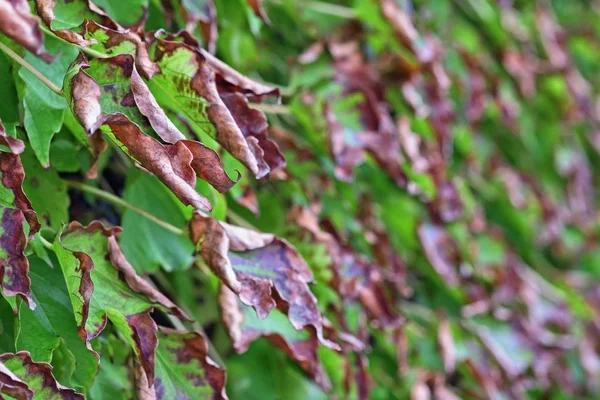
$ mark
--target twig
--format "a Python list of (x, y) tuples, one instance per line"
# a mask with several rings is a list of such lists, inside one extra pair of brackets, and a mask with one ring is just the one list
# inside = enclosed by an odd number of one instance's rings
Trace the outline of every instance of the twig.
[(95, 195), (116, 205), (130, 210), (135, 212), (160, 226), (165, 229), (177, 235), (181, 236), (185, 236), (185, 231), (167, 222), (162, 220), (143, 210), (112, 194), (100, 189), (80, 182), (69, 180), (65, 180), (65, 183), (69, 186), (75, 189)]
[(35, 76), (51, 90), (58, 95), (63, 96), (62, 89), (58, 87), (41, 73), (34, 67), (24, 59), (17, 54), (8, 47), (4, 43), (0, 42), (0, 50), (30, 72)]

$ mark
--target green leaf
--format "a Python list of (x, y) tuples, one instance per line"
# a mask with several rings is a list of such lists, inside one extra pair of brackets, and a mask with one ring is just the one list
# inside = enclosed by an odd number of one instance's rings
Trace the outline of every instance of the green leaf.
[[(30, 72), (23, 68), (19, 68), (19, 75), (22, 79), (24, 84), (22, 99), (24, 112), (24, 126), (33, 149), (41, 164), (46, 168), (50, 165), (50, 157), (49, 153), (50, 143), (55, 133), (59, 131), (62, 126), (63, 116), (63, 110), (68, 107), (65, 99), (53, 92), (49, 88)], [(48, 51), (56, 57), (52, 63), (48, 64), (29, 53), (23, 57), (42, 74), (60, 88), (64, 76), (69, 66), (78, 54), (77, 48), (67, 45), (54, 38), (48, 37), (46, 42)]]
[(182, 332), (166, 329), (161, 329), (158, 334), (159, 344), (157, 351), (156, 376), (153, 388), (157, 399), (174, 399), (179, 397), (193, 399), (219, 399), (225, 397), (225, 370), (219, 367), (208, 356), (207, 340), (202, 334), (195, 332)]
[(25, 383), (33, 393), (33, 400), (84, 400), (84, 396), (78, 393), (74, 390), (60, 385), (54, 378), (50, 364), (39, 362), (34, 362), (31, 358), (28, 352), (23, 351), (15, 354), (7, 353), (0, 355), (0, 362)]
[[(133, 211), (125, 210), (122, 217), (122, 224), (124, 231), (121, 236), (120, 244), (125, 255), (132, 264), (138, 273), (148, 273), (155, 272), (161, 267), (168, 271), (183, 269), (190, 265), (193, 259), (194, 246), (188, 238), (176, 235)], [(185, 206), (155, 177), (134, 170), (128, 176), (123, 197), (128, 202), (148, 212), (154, 216), (175, 226), (183, 229), (191, 215), (191, 210)]]
[(157, 326), (150, 316), (150, 312), (156, 307), (165, 311), (169, 309), (180, 316), (186, 317), (177, 307), (137, 275), (125, 259), (119, 248), (114, 235), (119, 232), (119, 228), (106, 229), (97, 221), (86, 227), (74, 222), (55, 240), (54, 247), (63, 272), (77, 323), (79, 336), (88, 341), (98, 336), (105, 328), (109, 319), (121, 335), (126, 338), (143, 367), (150, 382), (154, 373), (154, 361), (157, 342), (156, 334)]
[(69, 220), (68, 212), (70, 201), (66, 184), (60, 178), (57, 172), (54, 168), (44, 169), (35, 157), (32, 150), (29, 148), (20, 156), (26, 173), (23, 188), (25, 192), (28, 196), (41, 221), (47, 225), (55, 229), (60, 229), (61, 225)]
[(95, 0), (94, 3), (99, 6), (110, 16), (120, 24), (126, 26), (130, 26), (139, 22), (144, 15), (144, 11), (148, 6), (149, 0), (132, 0), (127, 2), (120, 0)]
[[(38, 307), (33, 311), (23, 305), (19, 309), (18, 335), (16, 343), (17, 350), (28, 350), (35, 361), (54, 362), (59, 355), (55, 353), (60, 345), (65, 346), (75, 359), (77, 367), (74, 373), (74, 382), (60, 380), (62, 383), (85, 388), (90, 388), (98, 369), (98, 361), (95, 354), (82, 340), (78, 335), (76, 321), (65, 280), (62, 271), (58, 268), (52, 268), (40, 259), (36, 257), (30, 257), (30, 275), (32, 282), (32, 296)], [(66, 348), (60, 351), (64, 357)]]

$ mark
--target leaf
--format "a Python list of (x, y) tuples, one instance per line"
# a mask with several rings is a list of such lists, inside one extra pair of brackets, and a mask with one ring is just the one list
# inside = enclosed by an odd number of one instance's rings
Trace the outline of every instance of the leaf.
[(39, 163), (32, 151), (29, 149), (21, 155), (21, 160), (26, 174), (23, 186), (24, 191), (28, 196), (37, 213), (39, 218), (46, 224), (55, 229), (59, 229), (63, 223), (67, 222), (69, 218), (68, 211), (70, 203), (70, 199), (67, 192), (67, 187), (63, 180), (61, 180), (56, 170), (52, 169), (45, 170)]
[(0, 3), (0, 31), (28, 50), (32, 53), (48, 62), (52, 61), (53, 57), (44, 50), (44, 38), (39, 26), (40, 21), (39, 18), (31, 14), (29, 3), (25, 0), (12, 0), (10, 1), (4, 1)]
[(18, 400), (26, 399), (30, 399), (33, 397), (33, 393), (26, 384), (22, 381), (7, 368), (4, 364), (0, 362), (0, 393), (8, 395)]
[[(240, 91), (255, 89), (267, 94), (265, 86), (253, 83), (249, 80), (206, 53), (193, 48), (197, 43), (189, 35), (181, 34), (186, 43), (176, 42), (177, 37), (168, 35), (163, 40), (157, 32), (150, 47), (150, 55), (161, 69), (161, 73), (154, 76), (150, 82), (150, 88), (160, 92), (171, 100), (171, 107), (182, 113), (201, 130), (213, 137), (227, 150), (253, 172), (257, 178), (262, 178), (273, 168), (280, 166), (283, 158), (279, 153), (276, 145), (266, 137), (266, 119), (263, 113), (257, 110), (250, 112), (246, 99), (238, 99), (238, 94), (233, 94), (228, 106), (224, 96), (230, 91), (236, 91), (239, 84)], [(226, 81), (229, 77), (233, 77), (232, 82)], [(237, 116), (237, 112), (245, 113)], [(273, 88), (270, 93), (276, 92)]]
[[(188, 238), (175, 235), (151, 221), (132, 211), (125, 210), (122, 216), (122, 222), (123, 232), (120, 238), (120, 245), (127, 258), (135, 268), (138, 273), (149, 273), (156, 272), (161, 267), (168, 271), (184, 269), (192, 263), (193, 259), (194, 246)], [(123, 197), (126, 201), (179, 228), (184, 228), (191, 213), (176, 197), (155, 178), (138, 171), (134, 171), (128, 175), (125, 191)]]
[[(31, 238), (39, 230), (40, 226), (37, 216), (29, 200), (23, 191), (22, 187), (25, 174), (19, 156), (15, 154), (0, 152), (0, 215), (0, 273), (2, 277), (2, 288), (4, 296), (12, 296), (19, 295), (24, 298), (31, 308), (35, 308), (35, 304), (31, 298), (30, 285), (30, 280), (28, 276), (29, 264), (24, 252), (27, 245), (28, 236)], [(27, 235), (25, 229), (25, 221), (30, 229)]]
[(109, 15), (119, 23), (125, 26), (130, 26), (138, 24), (145, 19), (149, 0), (133, 0), (128, 2), (124, 2), (119, 0), (95, 0), (94, 3), (100, 7)]
[(0, 151), (6, 151), (15, 154), (19, 154), (23, 153), (24, 149), (25, 149), (24, 144), (21, 140), (15, 138), (8, 135), (5, 128), (0, 121), (0, 145), (6, 147), (6, 149), (0, 148)]
[(259, 318), (265, 319), (276, 306), (285, 312), (294, 328), (299, 330), (307, 326), (315, 330), (317, 336), (322, 343), (336, 349), (337, 345), (324, 338), (322, 331), (322, 317), (317, 307), (316, 300), (308, 286), (308, 282), (312, 281), (312, 274), (305, 262), (292, 246), (271, 234), (260, 233), (221, 222), (209, 217), (205, 217), (195, 212), (190, 223), (190, 233), (192, 241), (197, 244), (203, 258), (213, 271), (234, 293), (238, 294), (243, 303), (254, 307)]
[[(73, 112), (89, 134), (93, 134), (99, 127), (131, 157), (155, 175), (179, 197), (184, 204), (207, 210), (211, 209), (210, 203), (195, 191), (196, 176), (203, 178), (220, 190), (225, 190), (235, 183), (227, 177), (216, 152), (197, 142), (177, 139), (183, 136), (159, 107), (151, 108), (157, 103), (152, 99), (147, 98), (151, 95), (141, 78), (136, 72), (132, 57), (128, 55), (120, 55), (112, 58), (91, 61), (89, 65), (81, 58), (73, 65), (66, 79), (66, 91), (68, 91)], [(159, 134), (164, 140), (173, 139), (177, 140), (174, 145), (163, 145), (155, 139), (142, 133), (142, 129), (150, 133), (154, 132), (150, 125), (157, 128)], [(97, 82), (83, 69), (87, 70), (100, 81)], [(140, 110), (150, 116), (149, 122)], [(139, 110), (136, 103), (143, 104)]]
[(275, 310), (264, 319), (259, 319), (251, 309), (241, 304), (237, 295), (224, 285), (221, 285), (219, 292), (219, 304), (223, 322), (232, 341), (235, 350), (239, 353), (245, 352), (253, 341), (261, 337), (265, 337), (282, 350), (293, 360), (299, 364), (320, 386), (326, 390), (330, 388), (329, 379), (325, 373), (319, 359), (317, 351), (319, 346), (319, 340), (315, 334), (308, 329), (298, 331), (281, 311)]
[(84, 47), (97, 42), (95, 39), (85, 39), (84, 34), (84, 21), (91, 20), (96, 22), (111, 29), (119, 29), (120, 27), (113, 21), (100, 9), (88, 0), (36, 0), (36, 5), (38, 14), (47, 27), (57, 36), (69, 42)]
[(52, 367), (47, 363), (33, 361), (29, 353), (24, 350), (15, 354), (7, 353), (0, 355), (0, 362), (27, 385), (33, 393), (33, 400), (53, 400), (57, 399), (68, 400), (83, 400), (84, 396), (78, 393), (74, 390), (60, 385), (55, 379), (52, 373)]
[(264, 7), (262, 3), (262, 0), (247, 0), (248, 5), (251, 7), (254, 12), (264, 23), (269, 24), (270, 24), (270, 21), (264, 9)]
[[(56, 132), (62, 127), (63, 119), (63, 111), (67, 106), (64, 98), (53, 92), (26, 68), (19, 68), (18, 72), (24, 83), (24, 88), (21, 96), (23, 103), (23, 123), (32, 148), (44, 168), (48, 168), (50, 164), (49, 150), (51, 141)], [(65, 73), (77, 54), (76, 49), (61, 42), (55, 38), (48, 38), (47, 43), (48, 51), (56, 56), (52, 64), (47, 64), (27, 53), (24, 58), (53, 83), (60, 86)]]
[(109, 319), (120, 333), (128, 340), (143, 367), (149, 382), (153, 382), (155, 351), (157, 344), (156, 331), (158, 327), (149, 315), (155, 306), (165, 311), (169, 310), (179, 316), (186, 317), (183, 313), (163, 295), (138, 276), (124, 257), (118, 246), (115, 236), (121, 228), (106, 229), (97, 221), (86, 227), (73, 222), (53, 244), (65, 277), (77, 323), (79, 336), (86, 342), (96, 337), (104, 330)]
[(204, 39), (205, 46), (210, 53), (215, 53), (218, 36), (218, 26), (217, 11), (213, 0), (183, 0), (182, 5), (186, 12), (186, 19), (188, 30), (192, 31), (191, 26), (192, 28), (197, 23)]
[(181, 332), (165, 328), (161, 328), (158, 333), (159, 343), (157, 354), (156, 376), (153, 385), (149, 387), (143, 374), (138, 375), (137, 389), (139, 398), (145, 400), (163, 400), (179, 398), (200, 399), (227, 399), (225, 392), (225, 370), (218, 366), (208, 355), (208, 346), (206, 338), (199, 332)]
[(27, 350), (35, 361), (54, 362), (56, 349), (63, 343), (73, 355), (77, 365), (74, 376), (75, 380), (80, 386), (87, 388), (91, 386), (98, 369), (98, 355), (82, 341), (77, 332), (77, 326), (67, 287), (61, 270), (57, 268), (51, 268), (37, 257), (30, 257), (30, 271), (32, 296), (37, 305), (36, 309), (32, 311), (25, 307), (20, 307), (18, 319), (18, 333), (16, 343), (17, 351)]

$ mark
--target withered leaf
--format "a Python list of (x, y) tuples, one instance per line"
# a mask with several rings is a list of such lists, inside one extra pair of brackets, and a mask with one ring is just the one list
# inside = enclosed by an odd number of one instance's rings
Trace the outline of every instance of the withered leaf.
[[(4, 152), (0, 152), (0, 177), (1, 181), (0, 192), (0, 272), (3, 294), (7, 296), (14, 296), (18, 294), (26, 300), (30, 308), (35, 308), (35, 304), (31, 298), (30, 285), (30, 280), (28, 276), (29, 263), (24, 253), (28, 241), (40, 228), (39, 221), (30, 201), (23, 191), (22, 187), (25, 174), (19, 155)], [(25, 221), (28, 225), (29, 233), (25, 229)], [(16, 142), (8, 142), (14, 146)], [(17, 142), (16, 147), (20, 147)]]
[[(112, 20), (99, 8), (94, 4), (88, 0), (35, 0), (38, 13), (46, 26), (57, 36), (69, 42), (85, 47), (98, 42), (95, 38), (85, 38), (85, 21), (90, 20), (94, 21), (107, 28), (118, 30), (122, 29), (117, 23)], [(58, 13), (61, 18), (56, 18)], [(55, 12), (58, 8), (59, 12)]]
[(196, 243), (202, 256), (208, 265), (223, 282), (240, 297), (243, 303), (254, 307), (259, 318), (265, 319), (276, 306), (282, 310), (288, 317), (294, 328), (301, 329), (308, 326), (315, 330), (317, 336), (322, 343), (337, 349), (335, 344), (324, 338), (322, 317), (317, 307), (316, 301), (307, 284), (313, 280), (312, 273), (307, 264), (289, 243), (270, 234), (266, 234), (235, 226), (204, 216), (195, 212), (190, 223), (190, 233), (192, 241)]
[(44, 50), (44, 37), (39, 27), (40, 19), (31, 14), (29, 5), (27, 0), (12, 0), (10, 1), (4, 1), (0, 2), (0, 31), (31, 52), (49, 62), (54, 58)]
[(284, 314), (277, 310), (272, 311), (266, 319), (259, 319), (250, 307), (244, 306), (240, 301), (238, 296), (225, 285), (221, 285), (219, 291), (219, 303), (223, 322), (232, 341), (234, 349), (239, 353), (245, 352), (253, 341), (261, 337), (265, 337), (282, 350), (292, 359), (298, 363), (320, 386), (326, 389), (330, 387), (330, 382), (321, 364), (318, 354), (319, 340), (313, 332), (306, 329), (299, 331), (293, 328)]
[[(74, 63), (66, 79), (65, 85), (73, 112), (89, 134), (93, 134), (98, 128), (113, 140), (132, 158), (156, 176), (180, 198), (184, 204), (207, 210), (211, 209), (210, 202), (195, 191), (196, 177), (200, 176), (220, 191), (225, 191), (235, 184), (227, 175), (218, 155), (204, 144), (188, 140), (180, 140), (185, 137), (170, 121), (162, 109), (158, 106), (135, 67), (132, 55), (119, 55), (108, 59), (94, 60), (88, 64), (82, 57)], [(175, 144), (162, 144), (151, 136), (155, 131), (162, 139)], [(88, 72), (93, 73), (98, 82)]]
[(117, 244), (115, 236), (121, 231), (118, 227), (106, 229), (100, 222), (94, 222), (86, 227), (74, 222), (70, 224), (54, 243), (54, 248), (65, 276), (80, 336), (86, 343), (99, 335), (105, 329), (108, 319), (124, 337), (128, 339), (147, 375), (147, 379), (151, 383), (154, 375), (155, 351), (158, 341), (156, 336), (157, 326), (149, 314), (155, 307), (185, 318), (183, 312), (164, 296), (140, 278), (125, 259)]
[(153, 385), (149, 386), (144, 374), (136, 373), (137, 388), (139, 398), (145, 400), (166, 400), (178, 398), (226, 400), (227, 396), (225, 390), (226, 375), (225, 370), (217, 365), (208, 355), (208, 342), (204, 335), (198, 332), (184, 332), (161, 327), (158, 332), (159, 344), (157, 351), (156, 374)]
[[(5, 371), (0, 372), (0, 377), (2, 388), (2, 392), (13, 396), (13, 392), (17, 399), (31, 399), (32, 397), (28, 394), (33, 393), (33, 398), (37, 398), (42, 395), (44, 399), (55, 400), (84, 400), (84, 396), (73, 389), (65, 387), (58, 383), (52, 373), (52, 365), (42, 362), (34, 362), (27, 351), (22, 351), (15, 354), (7, 353), (0, 355), (0, 362), (29, 389), (29, 393), (17, 382), (12, 377), (12, 383), (5, 378), (9, 375)], [(12, 390), (9, 392), (4, 392), (4, 390)], [(13, 387), (16, 391), (12, 391)]]
[(10, 370), (2, 363), (0, 361), (0, 393), (8, 395), (18, 400), (28, 400), (33, 397), (33, 393), (26, 384), (22, 381)]
[[(245, 165), (258, 178), (264, 177), (271, 169), (281, 165), (283, 159), (275, 143), (267, 139), (266, 118), (261, 111), (250, 109), (245, 96), (233, 92), (257, 92), (263, 94), (277, 92), (265, 86), (255, 83), (228, 67), (223, 63), (207, 53), (199, 50), (194, 39), (184, 33), (179, 36), (163, 35), (160, 32), (154, 35), (150, 50), (151, 58), (161, 67), (161, 73), (155, 75), (150, 82), (152, 87), (169, 94), (173, 100), (169, 106), (174, 107), (200, 129), (213, 137), (228, 151)], [(232, 82), (226, 81), (231, 76)], [(176, 41), (181, 39), (185, 42)]]

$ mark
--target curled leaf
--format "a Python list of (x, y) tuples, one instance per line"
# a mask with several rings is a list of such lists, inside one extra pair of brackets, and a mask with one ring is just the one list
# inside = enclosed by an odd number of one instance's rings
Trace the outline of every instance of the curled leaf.
[(156, 335), (157, 327), (150, 314), (154, 307), (185, 317), (184, 313), (171, 302), (136, 275), (131, 266), (124, 258), (116, 242), (115, 235), (120, 232), (120, 228), (105, 228), (100, 222), (94, 222), (86, 227), (76, 223), (71, 223), (54, 244), (54, 248), (65, 276), (80, 336), (86, 343), (96, 337), (103, 331), (109, 319), (119, 332), (128, 339), (146, 373), (148, 381), (152, 383), (155, 367), (155, 350), (158, 343)]
[[(283, 158), (274, 142), (267, 139), (267, 129), (266, 118), (261, 111), (249, 108), (244, 92), (265, 94), (277, 92), (271, 88), (254, 82), (243, 76), (209, 54), (198, 49), (196, 41), (188, 35), (175, 36), (167, 35), (163, 39), (160, 32), (154, 35), (150, 50), (151, 58), (161, 67), (161, 73), (155, 75), (150, 82), (151, 86), (169, 95), (173, 100), (170, 105), (175, 108), (200, 129), (213, 137), (228, 151), (245, 165), (259, 179), (268, 174), (270, 170), (283, 164)], [(184, 43), (175, 40), (183, 39)], [(231, 82), (226, 80), (231, 77)]]
[[(187, 140), (179, 140), (185, 137), (170, 121), (164, 112), (155, 101), (135, 67), (133, 57), (129, 55), (120, 55), (112, 58), (92, 61), (88, 64), (82, 57), (74, 63), (67, 77), (65, 86), (69, 94), (71, 107), (75, 115), (90, 135), (99, 128), (121, 147), (129, 156), (159, 178), (163, 183), (173, 191), (184, 204), (207, 210), (211, 209), (210, 202), (195, 191), (197, 175), (205, 179), (220, 191), (225, 191), (235, 184), (226, 174), (218, 156), (214, 151), (200, 143)], [(150, 135), (154, 133), (154, 127), (161, 138), (175, 143), (164, 145)]]
[[(7, 296), (14, 296), (18, 294), (24, 298), (31, 308), (35, 307), (30, 290), (30, 280), (28, 276), (29, 263), (24, 253), (28, 241), (40, 228), (40, 224), (29, 200), (23, 191), (22, 187), (25, 174), (19, 156), (15, 154), (0, 152), (0, 269), (3, 293)], [(25, 221), (29, 227), (29, 235), (25, 230)]]
[(139, 398), (145, 400), (165, 400), (179, 398), (226, 400), (225, 388), (226, 376), (225, 370), (217, 365), (208, 355), (208, 343), (204, 335), (198, 332), (182, 332), (162, 327), (158, 332), (159, 344), (157, 351), (156, 376), (152, 385), (148, 386), (144, 374), (137, 373), (136, 377), (138, 394)]
[(51, 62), (54, 58), (44, 50), (44, 38), (39, 26), (40, 21), (39, 18), (31, 14), (29, 3), (25, 0), (13, 0), (9, 1), (4, 1), (0, 2), (0, 31), (28, 50), (32, 53), (42, 58), (46, 61)]
[(285, 312), (295, 329), (301, 329), (308, 326), (315, 330), (318, 338), (326, 345), (337, 348), (335, 344), (323, 338), (323, 326), (322, 317), (317, 307), (316, 301), (307, 284), (313, 280), (312, 274), (307, 264), (289, 243), (270, 234), (266, 234), (235, 226), (203, 216), (195, 212), (190, 223), (190, 233), (192, 241), (198, 244), (201, 255), (209, 266), (230, 289), (238, 295), (243, 303), (254, 307), (259, 318), (265, 319), (276, 306)]
[(291, 326), (284, 314), (277, 310), (273, 311), (266, 319), (258, 319), (255, 313), (250, 308), (245, 306), (239, 301), (239, 297), (226, 286), (222, 284), (219, 291), (219, 303), (223, 321), (236, 352), (241, 353), (245, 352), (253, 341), (261, 337), (266, 338), (286, 353), (289, 357), (295, 361), (322, 387), (326, 389), (330, 387), (330, 382), (320, 362), (318, 354), (319, 340), (314, 333), (306, 329), (298, 331)]
[[(42, 362), (34, 362), (27, 351), (22, 351), (15, 354), (7, 353), (0, 355), (0, 362), (17, 377), (26, 384), (30, 391), (33, 392), (33, 398), (55, 399), (70, 400), (83, 400), (84, 396), (73, 389), (65, 387), (58, 383), (52, 373), (52, 365)], [(23, 393), (21, 385), (12, 384), (19, 388), (16, 394)], [(5, 374), (0, 372), (0, 376), (4, 378)], [(6, 387), (3, 382), (3, 389)], [(32, 397), (23, 397), (28, 399)]]

